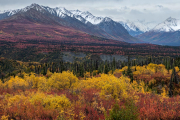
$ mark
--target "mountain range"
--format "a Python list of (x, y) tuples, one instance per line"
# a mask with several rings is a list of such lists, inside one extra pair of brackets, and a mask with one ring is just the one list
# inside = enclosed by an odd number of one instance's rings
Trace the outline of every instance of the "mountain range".
[(31, 4), (31, 5), (25, 8), (16, 10), (9, 11), (5, 11), (5, 12), (0, 14), (0, 19), (4, 21), (8, 21), (14, 19), (19, 19), (19, 17), (23, 17), (23, 19), (26, 19), (34, 22), (38, 22), (38, 23), (55, 25), (56, 24), (72, 28), (75, 30), (83, 32), (87, 34), (88, 34), (104, 38), (110, 39), (127, 42), (133, 43), (142, 42), (136, 38), (132, 37), (124, 27), (119, 23), (114, 21), (110, 18), (107, 17), (103, 18), (93, 16), (91, 13), (87, 12), (74, 11), (70, 11), (64, 8), (60, 7), (52, 8), (35, 4)]
[[(171, 17), (159, 24), (154, 27), (154, 22), (147, 22), (138, 20), (133, 22), (129, 20), (123, 19), (116, 21), (108, 17), (98, 17), (93, 15), (87, 11), (84, 12), (79, 10), (68, 10), (62, 7), (51, 8), (47, 6), (38, 5), (34, 3), (22, 9), (13, 10), (9, 10), (0, 12), (0, 39), (13, 39), (11, 40), (20, 39), (53, 39), (59, 40), (66, 39), (62, 37), (79, 36), (78, 39), (84, 36), (88, 36), (91, 38), (95, 36), (103, 38), (131, 43), (150, 43), (154, 44), (165, 45), (180, 46), (180, 20)], [(60, 28), (62, 32), (57, 34), (57, 32)], [(72, 31), (70, 35), (67, 31)], [(63, 30), (68, 30), (64, 32)]]

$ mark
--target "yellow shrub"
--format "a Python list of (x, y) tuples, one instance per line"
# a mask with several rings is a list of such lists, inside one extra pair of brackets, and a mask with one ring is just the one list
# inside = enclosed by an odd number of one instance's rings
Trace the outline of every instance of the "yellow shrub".
[(145, 85), (143, 81), (140, 81), (139, 88), (142, 90), (139, 92), (145, 93), (146, 92), (145, 89)]
[(27, 93), (26, 96), (24, 94), (14, 95), (14, 96), (9, 94), (5, 95), (5, 99), (3, 100), (7, 101), (8, 108), (9, 107), (10, 107), (14, 104), (16, 103), (17, 104), (29, 102), (34, 105), (36, 106), (37, 105), (41, 105), (45, 108), (50, 109), (54, 109), (63, 110), (69, 108), (71, 105), (71, 103), (68, 98), (67, 99), (65, 95), (58, 96), (56, 95), (48, 95), (42, 92), (39, 92), (35, 93)]
[(5, 86), (8, 88), (15, 89), (24, 89), (28, 86), (27, 82), (23, 79), (17, 76), (15, 77), (11, 77), (9, 81), (5, 82)]
[(42, 76), (44, 77), (38, 77), (38, 85), (37, 86), (38, 90), (47, 91), (49, 90), (47, 81), (46, 77)]
[(91, 74), (90, 76), (90, 72), (86, 72), (84, 75), (85, 79), (88, 78), (90, 78)]
[(58, 90), (71, 88), (74, 87), (74, 82), (75, 84), (78, 80), (79, 79), (75, 76), (74, 76), (72, 72), (66, 71), (61, 72), (63, 73), (54, 73), (48, 80), (48, 86), (49, 86), (53, 89), (58, 89)]
[(131, 82), (131, 84), (134, 90), (139, 91), (139, 85), (138, 84), (134, 79), (132, 84)]
[(10, 116), (6, 116), (4, 114), (1, 118), (1, 120), (8, 120), (8, 117)]
[(5, 98), (5, 100), (9, 101), (8, 102), (8, 105), (9, 107), (14, 104), (17, 103), (19, 103), (24, 102), (28, 100), (28, 98), (22, 94), (18, 95), (14, 95), (14, 96), (7, 94)]
[(165, 98), (167, 97), (168, 93), (168, 91), (167, 93), (164, 87), (163, 86), (161, 96)]
[(46, 77), (42, 76), (43, 77), (39, 76), (35, 76), (34, 72), (33, 74), (32, 72), (30, 76), (26, 74), (24, 74), (24, 78), (27, 83), (28, 88), (38, 88), (40, 90), (48, 90), (48, 86)]
[(48, 70), (47, 69), (47, 74), (46, 74), (49, 78), (53, 73)]
[(28, 87), (31, 88), (37, 88), (38, 86), (38, 77), (36, 77), (34, 73), (30, 73), (32, 74), (30, 76), (26, 74), (25, 73), (24, 78), (28, 84)]
[(176, 66), (175, 68), (176, 72), (179, 72), (179, 67)]
[(95, 77), (87, 79), (88, 80), (83, 80), (79, 83), (78, 87), (83, 88), (92, 88), (101, 89), (101, 95), (107, 95), (111, 94), (113, 98), (122, 97), (127, 97), (127, 90), (131, 88), (130, 79), (126, 77), (122, 76), (119, 78), (117, 78), (113, 75), (102, 74), (101, 77), (99, 77), (95, 78)]
[(49, 109), (56, 109), (60, 110), (65, 109), (69, 107), (70, 107), (71, 103), (68, 98), (67, 99), (65, 95), (58, 96), (48, 95), (41, 92), (37, 92), (37, 93), (31, 95), (30, 100), (29, 100), (32, 104), (36, 105), (38, 102), (46, 108)]
[(43, 100), (47, 97), (45, 93), (41, 92), (36, 92), (38, 93), (31, 93), (33, 94), (29, 95), (30, 97), (29, 101), (33, 104), (35, 105), (35, 104), (39, 102), (42, 103), (43, 103)]
[(123, 71), (122, 69), (116, 69), (113, 73), (114, 75), (120, 73), (124, 72)]
[(122, 68), (122, 71), (125, 71), (123, 70), (127, 71), (128, 67), (129, 66), (126, 66)]
[(67, 99), (65, 95), (60, 95), (62, 96), (47, 96), (47, 97), (45, 100), (44, 98), (43, 105), (47, 107), (45, 108), (55, 109), (59, 109), (60, 110), (65, 109), (69, 107), (70, 107), (71, 103), (68, 98)]
[(150, 74), (153, 74), (157, 72), (160, 72), (164, 74), (165, 75), (169, 72), (166, 70), (164, 65), (162, 64), (157, 65), (157, 64), (150, 63), (150, 64), (142, 66), (137, 66), (136, 65), (136, 70), (135, 72), (134, 70), (135, 69), (135, 67), (132, 67), (133, 70), (134, 72), (133, 72), (133, 75)]

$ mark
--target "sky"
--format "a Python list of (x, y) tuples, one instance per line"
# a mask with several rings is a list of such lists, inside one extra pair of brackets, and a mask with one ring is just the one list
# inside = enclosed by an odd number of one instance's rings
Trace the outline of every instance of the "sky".
[(123, 19), (127, 19), (131, 21), (134, 21), (139, 20), (149, 22), (153, 22), (157, 24), (164, 21), (168, 18), (171, 17), (175, 18), (180, 19), (180, 0), (0, 0), (0, 11), (12, 9), (10, 10), (23, 8), (27, 6), (28, 6), (33, 3), (36, 3), (40, 5), (52, 7), (52, 8), (57, 7), (64, 7), (69, 10), (75, 10), (77, 9), (81, 11), (88, 11), (92, 13), (93, 15), (98, 16), (105, 17), (109, 17), (116, 21), (120, 21)]

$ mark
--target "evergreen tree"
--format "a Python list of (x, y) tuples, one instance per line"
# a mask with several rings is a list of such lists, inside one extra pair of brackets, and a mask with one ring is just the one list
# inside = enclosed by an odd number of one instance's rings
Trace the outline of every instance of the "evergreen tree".
[(171, 62), (168, 58), (167, 63), (167, 68), (168, 72), (169, 72), (171, 64)]
[(104, 72), (106, 75), (109, 71), (109, 70), (107, 62), (106, 61)]
[(131, 68), (131, 64), (128, 56), (128, 63), (127, 76), (129, 76), (131, 80), (131, 84), (133, 81), (133, 74)]
[(112, 67), (113, 72), (116, 68), (116, 62), (115, 57), (113, 57), (112, 66)]
[(173, 61), (172, 64), (173, 68), (171, 76), (171, 78), (169, 86), (169, 96), (172, 97), (173, 96), (174, 84), (179, 84), (179, 80), (174, 66), (174, 59), (171, 61)]

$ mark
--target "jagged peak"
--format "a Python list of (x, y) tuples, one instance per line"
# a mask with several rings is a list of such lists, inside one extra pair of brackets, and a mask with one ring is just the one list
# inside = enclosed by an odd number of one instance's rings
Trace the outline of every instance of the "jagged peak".
[(29, 6), (31, 7), (40, 6), (39, 4), (33, 3)]
[(87, 14), (92, 15), (89, 11), (84, 11), (83, 13)]
[(66, 14), (72, 14), (70, 11), (63, 7), (56, 7), (55, 9), (58, 11), (60, 11)]
[(64, 7), (57, 7), (54, 9), (66, 10), (68, 10)]
[(169, 22), (176, 21), (178, 19), (170, 17), (165, 20), (165, 21)]
[(81, 12), (81, 11), (77, 9), (78, 10), (70, 10), (76, 12)]
[(108, 17), (105, 17), (104, 20), (105, 22), (109, 22), (113, 20), (112, 19)]
[(43, 9), (44, 8), (40, 5), (35, 3), (30, 4), (32, 5), (26, 7), (22, 9), (21, 8), (21, 12), (25, 12), (31, 9), (36, 9), (38, 11), (42, 11)]

